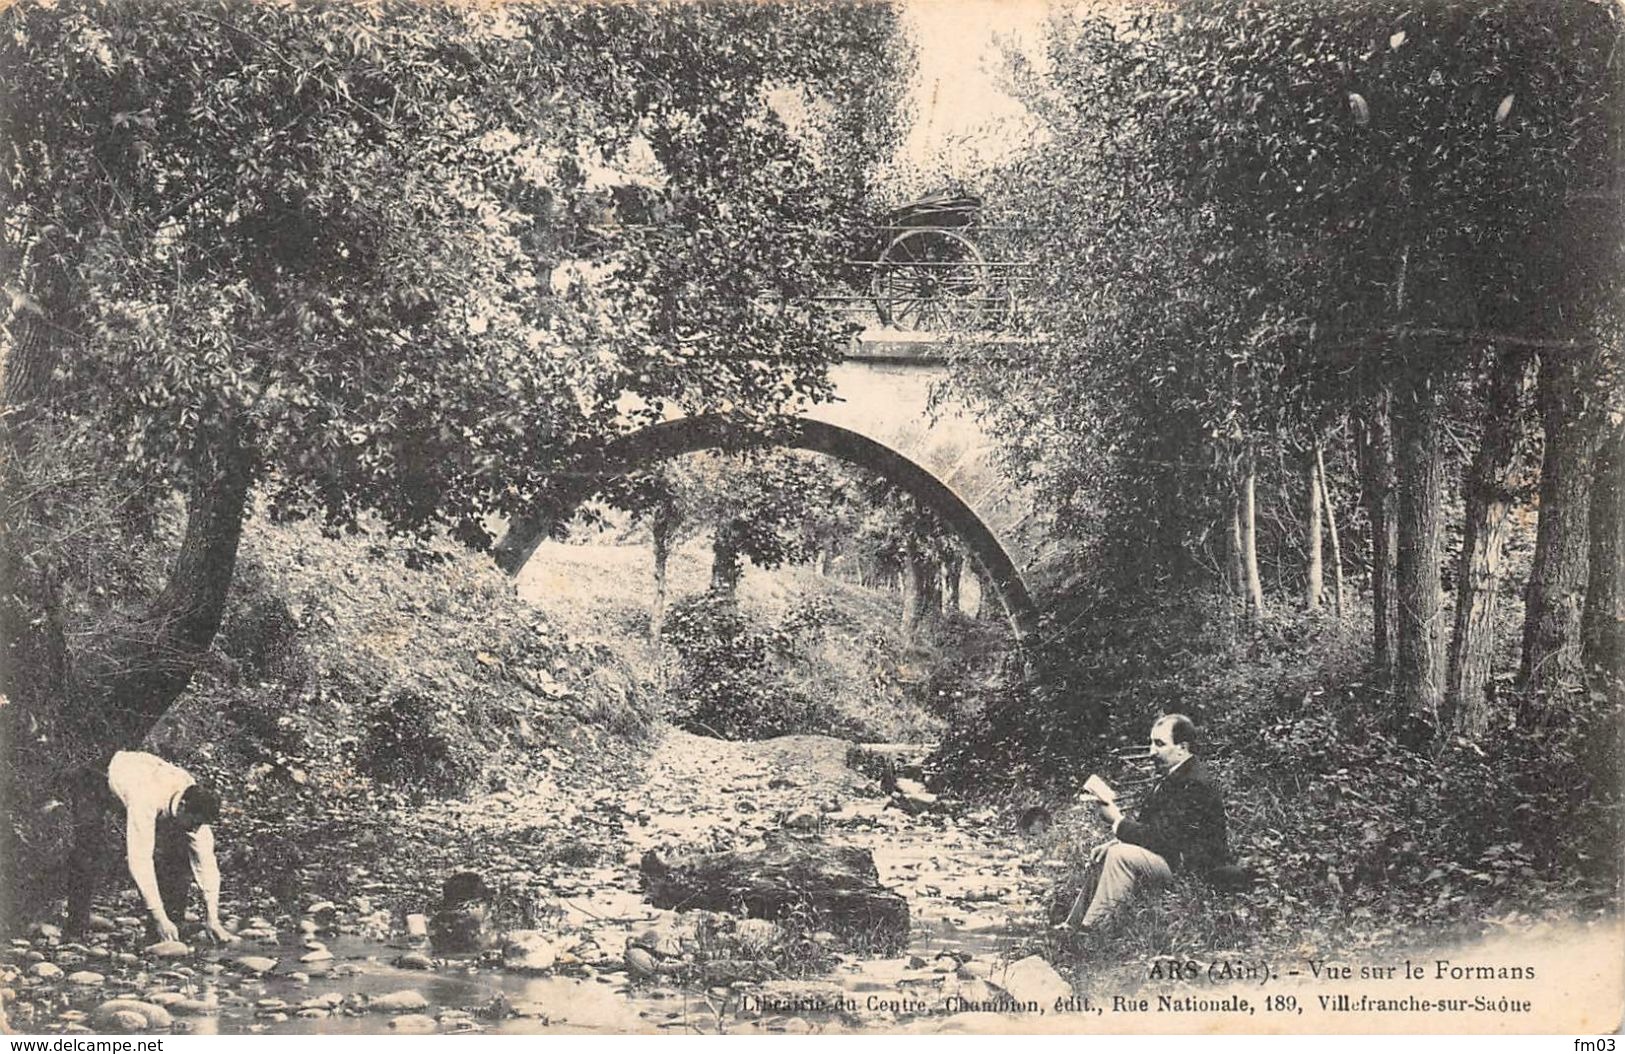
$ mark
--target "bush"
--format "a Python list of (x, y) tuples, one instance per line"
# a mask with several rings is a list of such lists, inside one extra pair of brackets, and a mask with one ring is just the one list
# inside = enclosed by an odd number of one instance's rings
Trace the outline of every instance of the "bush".
[(372, 712), (356, 750), (356, 766), (363, 774), (404, 791), (413, 798), (453, 795), (471, 788), (482, 770), (480, 752), (471, 737), (459, 730), (433, 697), (410, 688), (402, 688)]
[(727, 739), (758, 739), (790, 734), (813, 733), (863, 738), (866, 730), (846, 719), (832, 706), (786, 680), (784, 668), (801, 660), (800, 633), (825, 625), (817, 611), (802, 612), (793, 626), (767, 630), (754, 627), (731, 598), (708, 593), (674, 603), (664, 623), (662, 637), (678, 654), (679, 674), (671, 686), (672, 722), (688, 730)]

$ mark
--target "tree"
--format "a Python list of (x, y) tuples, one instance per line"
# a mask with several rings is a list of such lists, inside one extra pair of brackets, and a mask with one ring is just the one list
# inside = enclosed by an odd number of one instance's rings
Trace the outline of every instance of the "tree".
[[(131, 713), (136, 736), (176, 697), (217, 628), (251, 494), (275, 517), (321, 515), (332, 528), (357, 530), (373, 516), (388, 530), (487, 543), (485, 516), (531, 510), (551, 492), (550, 471), (577, 450), (668, 406), (767, 413), (822, 391), (844, 328), (801, 297), (819, 282), (812, 261), (840, 257), (826, 221), (850, 175), (824, 180), (810, 144), (779, 119), (766, 97), (780, 84), (873, 113), (896, 96), (853, 87), (885, 81), (896, 15), (885, 5), (550, 5), (538, 8), (201, 6), (162, 0), (135, 6), (88, 1), (15, 5), (0, 14), (5, 95), (6, 288), (12, 300), (3, 388), (15, 452), (49, 428), (76, 432), (135, 494), (186, 494), (186, 524), (172, 572), (138, 623), (144, 631), (75, 673), (95, 698)], [(612, 166), (641, 136), (658, 159), (667, 224), (609, 224), (587, 181), (591, 165)]]
[(1445, 423), (1485, 344), (1540, 348), (1551, 431), (1542, 487), (1576, 484), (1541, 504), (1546, 557), (1536, 557), (1526, 654), (1563, 658), (1578, 642), (1577, 541), (1583, 537), (1586, 406), (1597, 370), (1585, 354), (1618, 286), (1619, 216), (1602, 214), (1618, 153), (1620, 11), (1616, 5), (1527, 3), (1409, 5), (1379, 0), (1329, 9), (1313, 2), (1189, 2), (1163, 7), (1072, 12), (1054, 19), (1045, 67), (1015, 66), (1031, 109), (1046, 121), (1049, 138), (1001, 176), (1030, 235), (1030, 255), (1054, 263), (1034, 295), (1046, 312), (1032, 353), (1013, 358), (994, 345), (968, 346), (956, 375), (1011, 439), (1011, 456), (1094, 532), (1120, 536), (1139, 558), (1112, 562), (1178, 581), (1194, 546), (1234, 519), (1224, 482), (1245, 454), (1310, 442), (1349, 413), (1363, 419), (1378, 667), (1392, 660), (1404, 708), (1431, 716), (1441, 704), (1444, 683), (1442, 482), (1451, 466)]

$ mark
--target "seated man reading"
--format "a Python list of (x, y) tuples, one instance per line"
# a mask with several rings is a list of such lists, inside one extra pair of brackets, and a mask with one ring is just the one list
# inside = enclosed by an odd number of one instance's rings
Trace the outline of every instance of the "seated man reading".
[(1112, 824), (1114, 839), (1095, 847), (1090, 858), (1100, 871), (1091, 899), (1087, 887), (1080, 893), (1062, 927), (1087, 930), (1109, 922), (1138, 889), (1164, 887), (1178, 871), (1205, 876), (1228, 862), (1226, 819), (1220, 791), (1194, 753), (1196, 728), (1187, 716), (1175, 714), (1162, 717), (1151, 728), (1150, 754), (1161, 776), (1133, 817), (1125, 816), (1116, 803), (1094, 799), (1102, 817)]

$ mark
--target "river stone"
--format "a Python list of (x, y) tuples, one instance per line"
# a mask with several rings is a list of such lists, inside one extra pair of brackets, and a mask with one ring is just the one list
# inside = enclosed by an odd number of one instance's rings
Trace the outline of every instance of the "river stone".
[(61, 928), (53, 924), (45, 923), (35, 923), (29, 930), (30, 936), (50, 941), (59, 941), (63, 936)]
[(153, 1004), (166, 1007), (185, 1001), (188, 997), (182, 993), (170, 991), (160, 991), (143, 994), (144, 1000)]
[(81, 970), (68, 974), (66, 979), (69, 983), (77, 985), (90, 986), (101, 984), (106, 980), (105, 975), (90, 970)]
[(64, 971), (55, 964), (41, 961), (34, 964), (29, 971), (32, 975), (42, 980), (55, 980), (64, 976)]
[(331, 1012), (325, 1008), (317, 1007), (307, 1007), (297, 1011), (296, 1017), (307, 1019), (323, 1019), (331, 1016)]
[(1002, 976), (995, 975), (994, 982), (1013, 999), (1022, 1002), (1034, 1001), (1042, 1008), (1051, 1007), (1057, 999), (1069, 998), (1073, 993), (1071, 985), (1055, 971), (1049, 963), (1040, 956), (1031, 955), (1009, 966)]
[(735, 928), (735, 936), (742, 945), (751, 948), (768, 948), (778, 940), (780, 933), (778, 925), (771, 921), (763, 919), (746, 918), (738, 921)]
[(558, 960), (558, 948), (553, 942), (536, 930), (515, 930), (508, 934), (503, 947), (503, 964), (506, 969), (523, 972), (540, 973), (551, 969)]
[(189, 998), (173, 1004), (168, 1008), (177, 1013), (198, 1016), (211, 1015), (218, 1012), (220, 1007), (218, 1001), (214, 999), (195, 999)]
[(428, 937), (428, 916), (420, 913), (414, 913), (406, 916), (405, 921), (408, 936), (418, 938)]
[(187, 955), (191, 949), (187, 944), (178, 940), (162, 941), (149, 945), (144, 949), (145, 953), (161, 958), (177, 958)]
[(325, 948), (320, 948), (308, 952), (299, 958), (301, 963), (315, 963), (332, 961), (334, 957), (333, 953), (329, 950)]
[(423, 1010), (428, 1006), (428, 1000), (420, 993), (413, 990), (403, 990), (374, 997), (369, 1004), (370, 1009), (394, 1013), (398, 1013)]
[(421, 1014), (403, 1014), (391, 1020), (389, 1027), (395, 1031), (418, 1033), (430, 1033), (435, 1031), (437, 1026), (434, 1018)]
[(93, 932), (102, 933), (115, 932), (119, 928), (112, 918), (92, 913), (87, 920), (87, 929)]
[(108, 1032), (136, 1032), (146, 1030), (148, 1021), (141, 1015), (132, 1011), (120, 1010), (101, 1016), (98, 1020), (98, 1028)]
[(647, 900), (656, 908), (706, 909), (768, 919), (817, 919), (820, 928), (862, 936), (875, 947), (906, 945), (910, 927), (908, 900), (880, 884), (873, 857), (867, 849), (772, 831), (764, 833), (763, 848), (688, 856), (668, 860), (651, 851), (642, 856), (639, 866)]
[(274, 969), (277, 964), (278, 960), (262, 956), (244, 956), (233, 960), (234, 964), (243, 971), (257, 975), (264, 974)]
[(416, 951), (404, 953), (394, 960), (394, 966), (402, 969), (419, 970), (432, 970), (434, 961), (426, 954)]
[(171, 1028), (174, 1022), (169, 1011), (163, 1007), (152, 1003), (130, 999), (113, 999), (104, 1002), (97, 1007), (92, 1015), (92, 1022), (99, 1027), (107, 1027), (116, 1014), (133, 1014), (139, 1016), (141, 1020), (139, 1028)]
[(648, 951), (636, 946), (627, 948), (624, 958), (625, 963), (632, 976), (636, 978), (645, 978), (653, 975), (656, 971), (656, 963), (654, 958)]

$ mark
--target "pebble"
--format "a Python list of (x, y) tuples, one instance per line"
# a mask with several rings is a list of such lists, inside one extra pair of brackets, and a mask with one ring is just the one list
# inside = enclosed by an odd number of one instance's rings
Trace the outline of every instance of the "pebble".
[(305, 963), (315, 963), (332, 961), (334, 957), (333, 953), (324, 947), (319, 949), (313, 950), (300, 957), (300, 962)]
[(407, 952), (397, 957), (394, 961), (394, 965), (398, 968), (416, 970), (429, 970), (433, 968), (433, 960), (427, 955), (421, 952)]
[(327, 1009), (319, 1007), (306, 1007), (298, 1011), (296, 1016), (300, 1018), (309, 1019), (320, 1019), (330, 1017), (332, 1012)]
[(641, 947), (631, 947), (626, 950), (624, 957), (626, 965), (633, 976), (639, 978), (651, 976), (656, 972), (656, 963), (652, 955)]
[(242, 956), (233, 961), (238, 967), (250, 973), (257, 975), (267, 973), (276, 966), (277, 960), (261, 956)]
[(34, 964), (29, 971), (32, 975), (42, 980), (53, 980), (61, 978), (64, 974), (63, 970), (55, 964), (41, 961)]
[(102, 1018), (98, 1023), (100, 1027), (107, 1031), (128, 1032), (142, 1031), (148, 1027), (146, 1018), (139, 1014), (132, 1011), (116, 1011)]
[(196, 999), (188, 998), (171, 1005), (170, 1009), (175, 1012), (195, 1016), (211, 1015), (219, 1011), (219, 1002), (213, 999)]
[(173, 1020), (169, 1011), (163, 1007), (143, 1001), (130, 999), (113, 999), (104, 1002), (97, 1007), (92, 1015), (93, 1022), (99, 1027), (106, 1027), (120, 1015), (127, 1014), (136, 1015), (140, 1020), (139, 1028), (168, 1028), (172, 1026)]
[(187, 955), (191, 950), (187, 944), (177, 940), (171, 941), (161, 941), (147, 946), (144, 950), (147, 954), (162, 958), (177, 958)]
[(60, 927), (47, 923), (35, 923), (29, 930), (30, 936), (50, 941), (59, 941), (63, 935)]
[(369, 1004), (371, 1009), (389, 1012), (399, 1012), (418, 1011), (428, 1007), (428, 1000), (420, 993), (413, 990), (403, 990), (374, 997)]
[(103, 984), (106, 979), (104, 974), (86, 970), (69, 973), (66, 979), (71, 984), (87, 986)]
[(433, 1018), (420, 1014), (403, 1014), (392, 1019), (389, 1027), (394, 1030), (403, 1032), (424, 1033), (435, 1032), (437, 1025)]
[(414, 913), (407, 915), (405, 920), (408, 936), (415, 937), (428, 937), (428, 919), (427, 915)]

